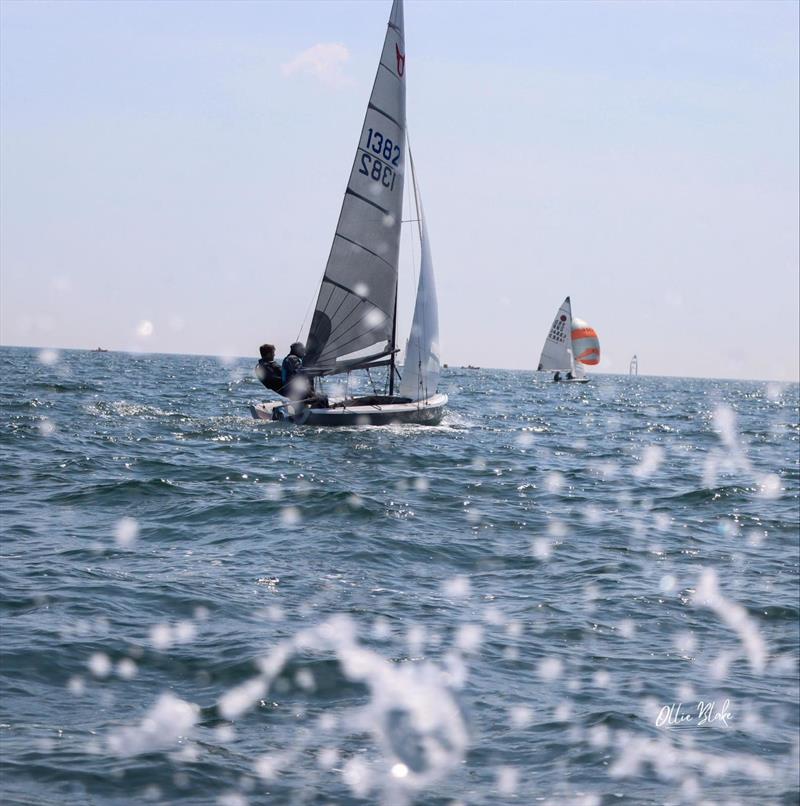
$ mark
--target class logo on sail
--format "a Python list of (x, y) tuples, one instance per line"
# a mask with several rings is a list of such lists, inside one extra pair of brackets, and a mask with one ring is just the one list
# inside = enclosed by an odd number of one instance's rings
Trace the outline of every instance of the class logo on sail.
[(397, 71), (399, 76), (402, 77), (404, 74), (405, 60), (405, 54), (399, 50), (399, 45), (397, 44), (395, 45), (396, 55)]

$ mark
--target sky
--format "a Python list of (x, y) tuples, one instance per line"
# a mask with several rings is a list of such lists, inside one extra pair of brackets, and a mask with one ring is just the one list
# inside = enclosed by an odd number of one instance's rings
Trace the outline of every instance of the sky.
[[(603, 354), (599, 371), (624, 373), (636, 353), (642, 374), (793, 380), (800, 374), (798, 4), (794, 2), (450, 2), (405, 1), (408, 126), (426, 214), (439, 297), (443, 362), (533, 370), (555, 311), (568, 294), (575, 314), (598, 330)], [(252, 356), (265, 340), (284, 350), (305, 331), (326, 262), (388, 19), (390, 0), (305, 2), (22, 2), (0, 2), (0, 344)], [(400, 263), (400, 334), (409, 326), (416, 270), (408, 238)]]

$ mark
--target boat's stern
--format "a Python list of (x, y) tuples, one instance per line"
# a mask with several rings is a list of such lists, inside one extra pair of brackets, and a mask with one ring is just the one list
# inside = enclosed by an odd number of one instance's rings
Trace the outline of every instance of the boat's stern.
[(302, 424), (308, 419), (309, 409), (304, 403), (299, 402), (277, 401), (272, 401), (260, 403), (252, 404), (248, 407), (254, 419)]

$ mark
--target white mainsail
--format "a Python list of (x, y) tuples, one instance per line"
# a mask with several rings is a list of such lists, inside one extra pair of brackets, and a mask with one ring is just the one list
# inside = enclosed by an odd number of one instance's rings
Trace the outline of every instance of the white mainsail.
[(562, 371), (571, 371), (574, 367), (574, 363), (571, 350), (571, 328), (572, 318), (570, 297), (568, 296), (559, 308), (544, 344), (540, 358), (538, 370)]
[(421, 198), (412, 159), (410, 157), (421, 245), (420, 272), (412, 324), (406, 348), (402, 379), (400, 386), (400, 396), (410, 398), (414, 401), (427, 399), (436, 392), (441, 370), (439, 350), (438, 305), (429, 240)]
[(328, 374), (384, 358), (393, 351), (397, 288), (397, 270), (401, 228), (404, 174), (406, 110), (405, 105), (405, 54), (402, 0), (394, 0), (383, 48), (334, 238), (308, 334), (305, 367), (320, 374)]

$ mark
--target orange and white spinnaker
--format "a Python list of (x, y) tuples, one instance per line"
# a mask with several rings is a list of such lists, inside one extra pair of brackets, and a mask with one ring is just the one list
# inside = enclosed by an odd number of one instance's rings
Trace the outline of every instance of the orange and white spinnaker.
[(576, 363), (592, 366), (599, 364), (600, 358), (600, 349), (599, 340), (596, 331), (586, 322), (573, 316), (571, 333), (572, 351)]

